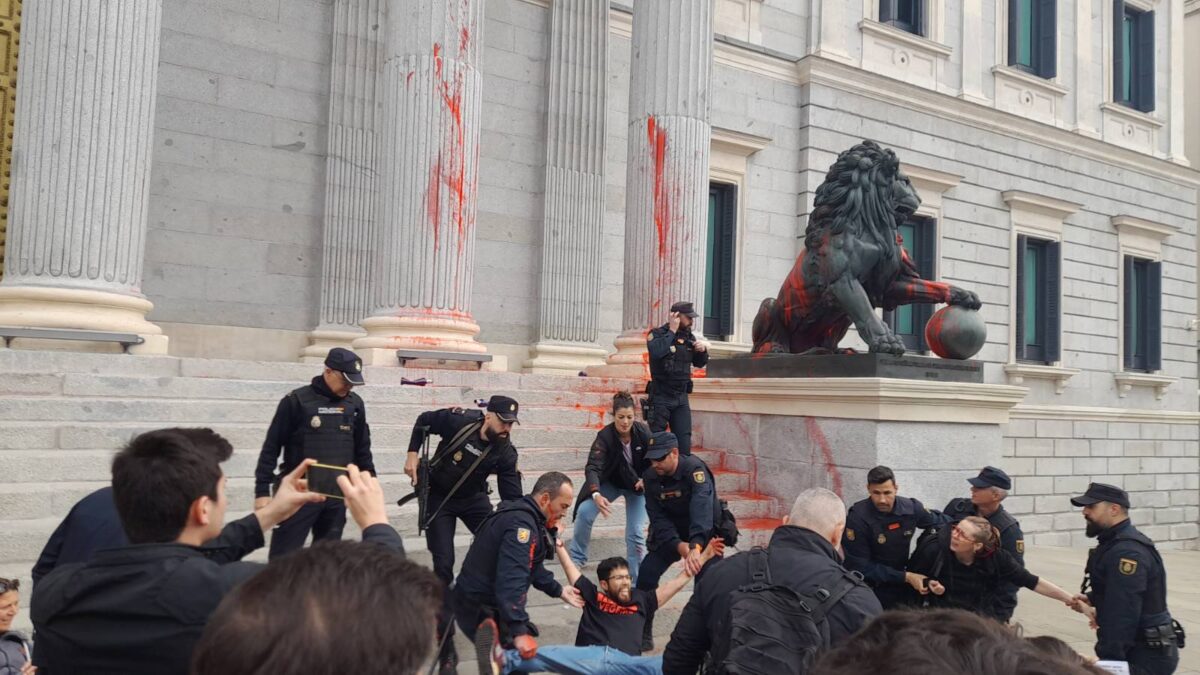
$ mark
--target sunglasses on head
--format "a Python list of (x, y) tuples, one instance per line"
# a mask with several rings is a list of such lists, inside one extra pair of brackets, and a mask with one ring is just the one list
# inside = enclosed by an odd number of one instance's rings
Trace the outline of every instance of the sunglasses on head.
[(6, 579), (0, 578), (0, 594), (19, 590), (20, 587), (20, 583), (19, 579)]

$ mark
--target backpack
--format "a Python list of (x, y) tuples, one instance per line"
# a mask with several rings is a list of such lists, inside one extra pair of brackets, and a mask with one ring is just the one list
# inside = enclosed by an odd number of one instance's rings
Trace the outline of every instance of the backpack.
[(748, 552), (751, 581), (732, 592), (729, 612), (718, 625), (706, 672), (725, 675), (804, 675), (820, 652), (829, 646), (830, 639), (826, 615), (849, 591), (861, 583), (853, 573), (846, 572), (833, 589), (818, 588), (814, 593), (801, 593), (787, 586), (773, 584), (769, 567), (769, 552), (761, 546)]

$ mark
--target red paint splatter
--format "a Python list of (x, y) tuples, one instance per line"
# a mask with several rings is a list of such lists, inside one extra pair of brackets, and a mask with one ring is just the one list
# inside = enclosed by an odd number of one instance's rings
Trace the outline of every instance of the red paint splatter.
[[(574, 409), (581, 411), (587, 411), (589, 414), (589, 420), (586, 426), (597, 430), (602, 429), (607, 425), (606, 418), (610, 411), (609, 407), (602, 405), (586, 405), (579, 403), (574, 403)], [(596, 421), (592, 423), (590, 415), (596, 415)]]
[(652, 195), (653, 209), (653, 214), (658, 240), (657, 254), (661, 262), (667, 257), (667, 240), (669, 232), (671, 213), (671, 206), (666, 187), (664, 167), (665, 163), (665, 149), (667, 137), (667, 131), (659, 128), (654, 116), (649, 116), (647, 122), (647, 135), (653, 166), (653, 191)]
[(804, 417), (807, 434), (821, 451), (827, 472), (830, 477), (832, 485), (832, 491), (840, 497), (842, 496), (842, 479), (839, 470), (836, 465), (831, 448), (816, 419), (811, 417)]
[(414, 76), (415, 76), (415, 71), (410, 71), (407, 76), (406, 79), (406, 86), (411, 86), (412, 81)]
[(782, 518), (753, 518), (753, 519), (738, 520), (738, 528), (743, 531), (762, 530), (773, 530), (782, 525)]
[[(467, 218), (471, 217), (467, 210), (465, 133), (462, 117), (464, 74), (462, 66), (455, 67), (452, 76), (447, 80), (441, 43), (434, 43), (433, 58), (437, 91), (450, 117), (452, 128), (443, 138), (431, 171), (427, 193), (427, 210), (434, 232), (434, 247), (436, 251), (439, 246), (442, 210), (440, 193), (443, 185), (447, 190), (451, 201), (451, 217), (458, 230), (458, 250), (461, 255), (466, 240)], [(459, 57), (463, 58), (461, 47)]]

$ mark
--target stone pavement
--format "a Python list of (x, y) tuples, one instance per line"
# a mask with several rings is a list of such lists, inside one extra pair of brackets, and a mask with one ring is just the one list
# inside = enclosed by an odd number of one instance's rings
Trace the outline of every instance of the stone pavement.
[[(1083, 616), (1050, 599), (1022, 588), (1014, 620), (1024, 627), (1026, 635), (1052, 635), (1066, 641), (1083, 654), (1094, 655), (1094, 633)], [(1190, 635), (1200, 635), (1200, 551), (1161, 551), (1168, 574), (1168, 603), (1174, 617), (1182, 623)], [(1032, 573), (1050, 580), (1072, 593), (1078, 592), (1087, 555), (1087, 548), (1030, 547), (1026, 554), (1026, 566)], [(1200, 648), (1196, 647), (1192, 637), (1187, 648), (1183, 649), (1177, 675), (1200, 675)]]

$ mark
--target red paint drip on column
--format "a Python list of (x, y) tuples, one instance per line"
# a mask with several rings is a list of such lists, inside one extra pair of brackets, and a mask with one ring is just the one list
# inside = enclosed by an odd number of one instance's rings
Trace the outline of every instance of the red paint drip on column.
[(664, 176), (665, 150), (667, 135), (666, 131), (659, 128), (654, 116), (649, 116), (647, 122), (647, 129), (648, 139), (653, 165), (653, 191), (652, 195), (653, 209), (653, 216), (657, 233), (658, 244), (657, 252), (660, 262), (665, 261), (667, 254), (667, 242), (671, 213), (670, 202)]
[(826, 468), (831, 480), (833, 492), (842, 497), (842, 478), (836, 465), (830, 445), (815, 418), (804, 417), (807, 434), (821, 450)]
[[(457, 68), (450, 79), (445, 76), (441, 45), (435, 43), (433, 50), (436, 86), (443, 103), (450, 115), (453, 128), (442, 141), (430, 180), (429, 192), (431, 196), (430, 217), (441, 216), (440, 203), (435, 210), (432, 195), (440, 191), (440, 185), (445, 185), (451, 198), (452, 218), (458, 230), (458, 249), (461, 254), (465, 241), (465, 214), (466, 206), (465, 181), (466, 161), (465, 135), (462, 116), (463, 90), (464, 85), (462, 69)], [(435, 251), (438, 246), (440, 219), (432, 223), (435, 235)], [(469, 40), (469, 32), (464, 28), (459, 40)], [(460, 41), (460, 59), (465, 51)]]

